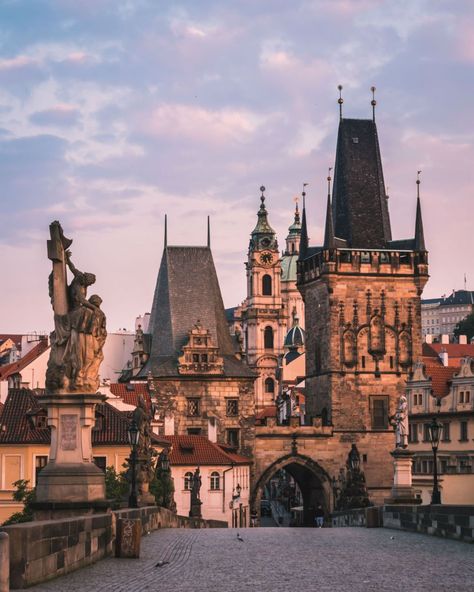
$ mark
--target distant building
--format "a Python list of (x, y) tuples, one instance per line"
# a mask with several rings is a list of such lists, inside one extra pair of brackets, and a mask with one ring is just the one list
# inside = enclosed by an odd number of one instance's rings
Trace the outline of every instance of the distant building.
[(201, 435), (216, 443), (229, 446), (249, 456), (253, 450), (254, 416), (254, 389), (255, 373), (242, 361), (238, 342), (229, 332), (218, 281), (209, 243), (206, 247), (184, 246), (165, 246), (159, 271), (147, 333), (137, 330), (133, 352), (132, 381), (147, 381), (157, 417), (162, 423), (162, 435)]
[[(409, 408), (409, 449), (415, 453), (413, 469), (413, 484), (425, 504), (429, 504), (433, 485), (433, 455), (429, 437), (428, 426), (435, 414), (443, 427), (438, 453), (438, 468), (442, 501), (446, 504), (474, 504), (474, 357), (467, 356), (458, 358), (460, 346), (474, 356), (474, 345), (461, 346), (454, 344), (447, 344), (440, 355), (428, 355), (416, 364), (412, 377), (407, 381), (407, 396)], [(438, 399), (441, 403), (440, 408), (436, 404)]]
[(202, 517), (205, 519), (226, 521), (229, 527), (244, 527), (249, 526), (250, 518), (249, 501), (250, 493), (250, 460), (212, 442), (202, 436), (178, 436), (164, 437), (171, 444), (170, 461), (171, 472), (175, 489), (174, 497), (178, 515), (188, 516), (190, 508), (191, 479), (196, 467), (200, 468), (202, 485), (200, 491)]
[(434, 340), (439, 340), (442, 335), (448, 335), (451, 340), (454, 335), (454, 330), (457, 324), (474, 311), (474, 291), (463, 290), (453, 291), (451, 296), (431, 299), (422, 299), (421, 304), (422, 336), (431, 335)]
[(15, 361), (6, 365), (0, 366), (0, 401), (5, 402), (9, 389), (18, 389), (22, 388), (33, 389), (44, 389), (46, 370), (50, 352), (47, 336), (39, 336), (34, 342), (31, 348), (25, 347), (21, 350), (23, 355)]
[(240, 306), (227, 310), (227, 319), (233, 334), (237, 335), (240, 339), (247, 364), (260, 376), (255, 383), (255, 402), (257, 413), (268, 406), (273, 406), (282, 386), (278, 377), (278, 368), (284, 352), (284, 339), (292, 324), (292, 316), (294, 312), (304, 325), (304, 306), (302, 297), (296, 285), (298, 260), (301, 235), (301, 225), (299, 209), (297, 204), (293, 222), (290, 226), (284, 251), (280, 254), (276, 234), (268, 220), (268, 214), (265, 204), (264, 187), (262, 187), (261, 203), (258, 213), (257, 223), (251, 234), (246, 265), (247, 275), (247, 297)]

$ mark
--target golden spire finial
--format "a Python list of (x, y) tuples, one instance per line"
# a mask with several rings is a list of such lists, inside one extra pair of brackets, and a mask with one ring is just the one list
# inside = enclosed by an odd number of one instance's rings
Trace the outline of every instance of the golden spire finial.
[(330, 196), (331, 184), (331, 175), (332, 167), (329, 167), (328, 170), (327, 183), (328, 181), (328, 196)]

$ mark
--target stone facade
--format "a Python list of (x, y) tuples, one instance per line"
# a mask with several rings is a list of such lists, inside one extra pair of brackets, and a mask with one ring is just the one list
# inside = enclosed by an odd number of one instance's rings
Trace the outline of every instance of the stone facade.
[[(254, 410), (253, 379), (236, 379), (221, 377), (207, 378), (200, 376), (170, 380), (158, 378), (151, 379), (150, 389), (157, 411), (163, 417), (164, 425), (163, 431), (164, 435), (200, 434), (219, 444), (229, 445), (239, 449), (242, 454), (252, 456), (254, 441)], [(231, 440), (237, 434), (237, 442)]]

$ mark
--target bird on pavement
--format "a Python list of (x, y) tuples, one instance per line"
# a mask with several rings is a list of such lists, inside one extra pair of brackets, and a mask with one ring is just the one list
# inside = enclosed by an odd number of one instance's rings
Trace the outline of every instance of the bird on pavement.
[(245, 541), (244, 540), (240, 535), (241, 534), (237, 533), (237, 539), (241, 542)]
[(156, 567), (160, 567), (160, 568), (166, 565), (167, 564), (169, 564), (169, 561), (158, 561), (155, 566)]

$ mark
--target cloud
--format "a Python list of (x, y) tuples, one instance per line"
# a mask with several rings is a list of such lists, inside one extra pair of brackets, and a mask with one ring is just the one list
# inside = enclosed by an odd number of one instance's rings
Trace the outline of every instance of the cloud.
[(38, 65), (39, 61), (35, 58), (25, 55), (18, 55), (12, 58), (8, 58), (0, 59), (0, 71), (7, 71), (25, 68), (26, 67), (34, 66)]
[(266, 121), (267, 117), (244, 109), (228, 109), (213, 110), (182, 104), (164, 104), (153, 109), (150, 117), (141, 122), (144, 132), (164, 137), (191, 140), (195, 142), (213, 143), (222, 144), (229, 141), (234, 142), (244, 142), (249, 141), (261, 125)]
[(80, 111), (75, 105), (61, 104), (57, 104), (49, 109), (35, 112), (30, 115), (29, 120), (36, 125), (45, 126), (57, 126), (61, 127), (66, 126), (66, 127), (77, 124), (80, 118)]

